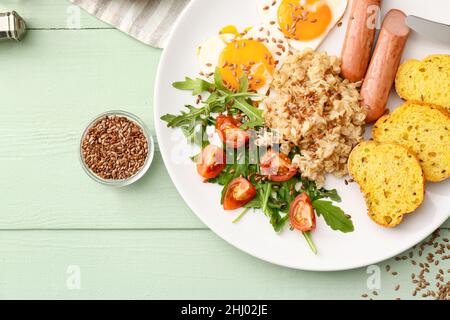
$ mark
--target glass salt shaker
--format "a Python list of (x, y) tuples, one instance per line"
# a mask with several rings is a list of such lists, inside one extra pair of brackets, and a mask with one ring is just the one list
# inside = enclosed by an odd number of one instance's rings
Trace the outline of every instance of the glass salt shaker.
[(14, 10), (10, 12), (3, 12), (5, 13), (0, 12), (0, 40), (6, 40), (4, 39), (20, 41), (24, 36), (26, 32), (26, 26), (25, 22), (22, 17), (19, 16)]

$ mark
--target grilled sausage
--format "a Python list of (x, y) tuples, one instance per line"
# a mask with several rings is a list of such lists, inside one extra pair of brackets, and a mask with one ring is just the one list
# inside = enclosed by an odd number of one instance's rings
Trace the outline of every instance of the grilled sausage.
[(400, 63), (401, 57), (409, 35), (410, 30), (406, 23), (406, 15), (400, 10), (393, 9), (387, 13), (384, 19), (374, 52), (361, 89), (362, 102), (367, 111), (366, 123), (371, 123), (383, 115), (389, 95), (392, 86)]
[(373, 9), (379, 8), (381, 4), (381, 0), (355, 0), (353, 3), (347, 28), (346, 35), (341, 55), (342, 59), (342, 76), (347, 79), (353, 82), (359, 81), (363, 79), (366, 73), (374, 40), (376, 28), (376, 18), (378, 11)]

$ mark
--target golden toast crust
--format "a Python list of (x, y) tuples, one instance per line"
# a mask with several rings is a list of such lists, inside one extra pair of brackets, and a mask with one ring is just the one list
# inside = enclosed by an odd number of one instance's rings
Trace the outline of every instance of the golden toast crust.
[(354, 149), (350, 155), (348, 166), (349, 172), (358, 184), (364, 196), (368, 209), (368, 215), (373, 221), (382, 226), (391, 228), (397, 226), (402, 220), (404, 215), (415, 211), (423, 202), (425, 190), (425, 179), (418, 159), (413, 152), (398, 144), (394, 143), (379, 143), (375, 141), (366, 141), (361, 143)]

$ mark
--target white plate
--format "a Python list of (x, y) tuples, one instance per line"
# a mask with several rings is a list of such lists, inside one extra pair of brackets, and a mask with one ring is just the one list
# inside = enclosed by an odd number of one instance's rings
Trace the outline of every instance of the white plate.
[[(331, 177), (327, 178), (327, 187), (337, 189), (343, 200), (340, 206), (352, 217), (356, 230), (348, 235), (333, 231), (324, 223), (322, 218), (318, 218), (318, 226), (312, 235), (319, 252), (317, 256), (311, 252), (303, 237), (297, 232), (286, 230), (280, 234), (276, 234), (265, 215), (258, 211), (254, 213), (250, 212), (237, 224), (231, 222), (239, 212), (225, 212), (220, 205), (220, 186), (203, 183), (195, 170), (195, 165), (186, 158), (185, 154), (189, 147), (179, 130), (168, 129), (160, 117), (167, 113), (179, 113), (185, 104), (193, 103), (194, 99), (189, 93), (176, 90), (171, 86), (172, 82), (182, 80), (186, 76), (194, 77), (199, 73), (195, 55), (196, 47), (210, 36), (216, 34), (221, 27), (231, 24), (241, 28), (256, 24), (258, 20), (256, 0), (194, 0), (186, 9), (177, 22), (161, 58), (155, 88), (155, 125), (160, 148), (167, 169), (177, 189), (194, 213), (214, 232), (234, 246), (258, 258), (280, 265), (298, 269), (324, 271), (351, 269), (376, 263), (389, 258), (406, 250), (419, 242), (445, 222), (450, 215), (450, 180), (436, 184), (428, 183), (424, 204), (414, 213), (404, 218), (403, 223), (394, 229), (383, 228), (373, 223), (366, 214), (367, 210), (362, 196), (356, 184), (345, 185), (344, 180)], [(408, 14), (413, 14), (448, 23), (449, 0), (434, 0), (431, 7), (429, 1), (417, 0), (403, 0), (393, 1), (383, 0), (383, 12), (396, 7)], [(449, 53), (449, 48), (421, 37), (413, 33), (410, 38), (403, 58), (422, 58), (430, 54), (441, 53)], [(345, 32), (349, 9), (342, 27), (336, 28), (328, 37), (319, 50), (339, 55)], [(389, 105), (391, 109), (399, 105), (401, 101), (393, 91)]]

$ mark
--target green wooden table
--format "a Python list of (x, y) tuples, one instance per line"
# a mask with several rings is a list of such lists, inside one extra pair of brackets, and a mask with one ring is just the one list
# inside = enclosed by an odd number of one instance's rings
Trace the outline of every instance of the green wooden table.
[[(418, 256), (419, 247), (411, 251), (418, 265), (413, 265), (407, 251), (405, 259), (391, 259), (369, 269), (365, 268), (343, 272), (325, 273), (306, 272), (279, 267), (253, 258), (230, 246), (201, 223), (182, 200), (169, 178), (158, 150), (150, 172), (138, 184), (122, 189), (112, 189), (95, 184), (83, 171), (78, 160), (78, 145), (81, 132), (92, 117), (106, 110), (124, 109), (139, 115), (154, 132), (152, 105), (155, 74), (161, 51), (144, 45), (90, 16), (63, 0), (18, 1), (1, 0), (0, 11), (15, 10), (25, 18), (30, 29), (24, 42), (0, 42), (0, 92), (1, 96), (0, 143), (0, 299), (27, 298), (68, 298), (72, 299), (99, 298), (178, 298), (228, 299), (232, 298), (303, 299), (413, 298), (411, 294), (415, 286), (411, 280), (411, 274), (420, 271), (419, 262), (425, 262), (426, 253), (432, 249), (428, 245), (422, 257)], [(439, 268), (443, 269), (444, 282), (449, 280), (449, 260), (445, 260), (425, 274), (433, 289)], [(450, 221), (442, 226), (440, 241), (450, 236)], [(73, 30), (73, 20), (79, 13), (80, 27)], [(379, 273), (380, 284), (373, 281)]]

